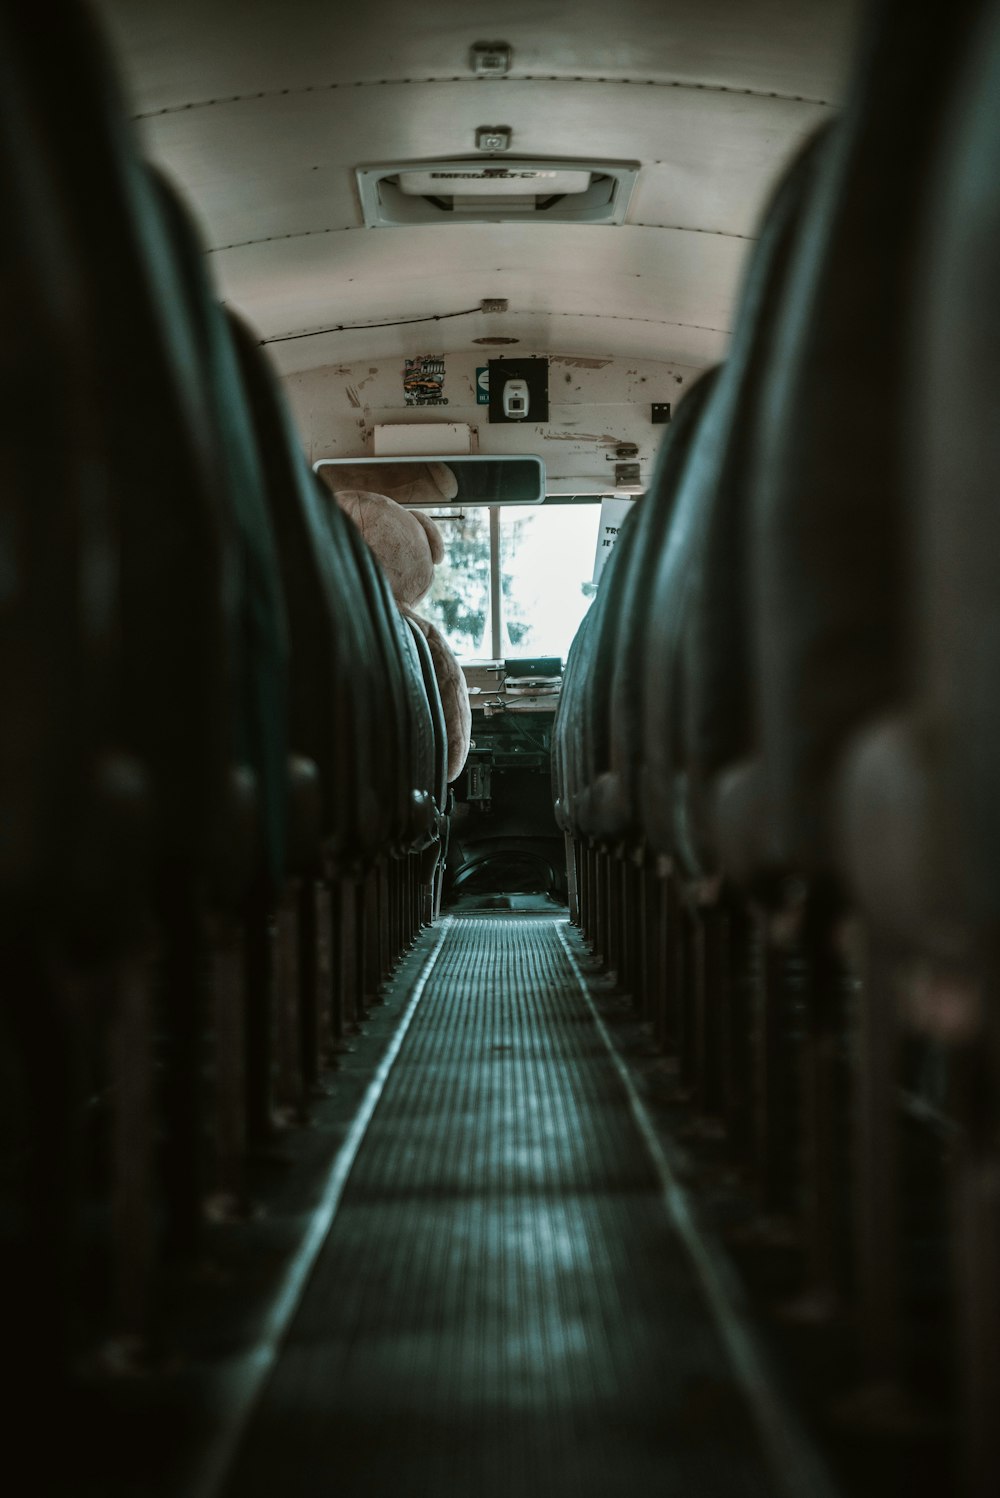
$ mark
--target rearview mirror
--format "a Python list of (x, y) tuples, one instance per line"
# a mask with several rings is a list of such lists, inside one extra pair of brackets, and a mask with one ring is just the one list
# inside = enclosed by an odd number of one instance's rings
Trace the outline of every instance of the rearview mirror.
[(313, 468), (331, 491), (362, 490), (387, 494), (399, 503), (422, 507), (446, 505), (465, 506), (495, 506), (539, 504), (545, 499), (546, 481), (544, 462), (534, 455), (478, 455), (464, 456), (393, 457), (320, 459)]

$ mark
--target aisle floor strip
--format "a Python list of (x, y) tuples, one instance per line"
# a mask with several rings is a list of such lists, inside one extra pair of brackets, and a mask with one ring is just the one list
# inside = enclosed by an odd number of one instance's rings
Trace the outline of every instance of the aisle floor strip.
[(215, 1438), (208, 1449), (199, 1454), (196, 1471), (181, 1485), (185, 1498), (214, 1498), (221, 1491), (239, 1444), (275, 1365), (309, 1279), (335, 1219), (354, 1163), (443, 945), (452, 917), (443, 917), (438, 926), (436, 940), (415, 983), (404, 1012), (335, 1157), (321, 1197), (311, 1217), (303, 1242), (289, 1263), (253, 1348), (228, 1364), (220, 1375), (220, 1410)]
[[(393, 1055), (402, 1054), (355, 1139), (356, 1164), (340, 1171), (335, 1228), (287, 1301), (280, 1362), (273, 1366), (228, 1477), (231, 1498), (308, 1498), (331, 1491), (352, 1498), (602, 1498), (631, 1491), (704, 1498), (832, 1498), (826, 1473), (781, 1405), (726, 1274), (700, 1236), (640, 1099), (595, 1009), (562, 918), (471, 915), (454, 916), (427, 967)], [(330, 1225), (319, 1223), (311, 1236), (316, 1244)]]
[(687, 1193), (673, 1172), (649, 1112), (593, 1000), (587, 979), (567, 937), (566, 924), (561, 922), (558, 933), (584, 999), (628, 1099), (631, 1114), (660, 1181), (666, 1211), (693, 1264), (755, 1420), (763, 1444), (789, 1498), (838, 1498), (837, 1490), (822, 1459), (778, 1392), (773, 1375), (753, 1329), (744, 1297), (728, 1262), (694, 1222)]

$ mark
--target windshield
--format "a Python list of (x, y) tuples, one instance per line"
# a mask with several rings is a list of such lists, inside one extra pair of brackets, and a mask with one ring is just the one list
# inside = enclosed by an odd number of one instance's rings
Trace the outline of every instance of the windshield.
[[(489, 513), (486, 509), (443, 509), (432, 512), (445, 540), (446, 556), (436, 569), (433, 587), (418, 609), (438, 626), (459, 658), (469, 659), (499, 656), (566, 656), (570, 644), (594, 594), (592, 579), (601, 504), (588, 500), (498, 510), (498, 557), (492, 560)], [(500, 582), (500, 635), (495, 643), (491, 634), (491, 575)]]

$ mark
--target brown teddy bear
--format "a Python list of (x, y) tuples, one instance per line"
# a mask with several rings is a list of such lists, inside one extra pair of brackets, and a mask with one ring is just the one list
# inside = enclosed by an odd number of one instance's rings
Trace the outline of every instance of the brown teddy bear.
[(354, 523), (381, 564), (401, 612), (413, 620), (427, 638), (441, 696), (448, 738), (448, 780), (453, 783), (465, 765), (470, 745), (472, 716), (467, 684), (451, 648), (436, 626), (414, 611), (431, 587), (435, 564), (444, 558), (443, 539), (432, 518), (419, 510), (403, 508), (387, 491), (417, 503), (445, 503), (458, 491), (452, 472), (443, 464), (390, 464), (382, 466), (342, 466), (319, 469), (340, 507)]

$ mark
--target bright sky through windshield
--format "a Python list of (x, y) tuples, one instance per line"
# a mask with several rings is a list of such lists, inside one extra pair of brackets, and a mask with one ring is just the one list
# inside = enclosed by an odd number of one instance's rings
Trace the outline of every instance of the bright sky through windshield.
[[(595, 593), (592, 580), (601, 510), (600, 501), (501, 509), (500, 514), (501, 654), (505, 656), (559, 656), (565, 661), (570, 645)], [(487, 658), (490, 650), (490, 549), (488, 509), (472, 507), (466, 510), (448, 509), (435, 513), (445, 542), (445, 559), (437, 566), (433, 588), (420, 605), (420, 612), (437, 623), (460, 660)]]
[(565, 659), (571, 642), (592, 598), (582, 590), (592, 576), (601, 504), (588, 503), (572, 505), (548, 505), (500, 512), (501, 571), (504, 595), (502, 649), (504, 655), (553, 655)]

